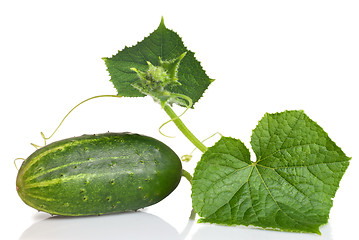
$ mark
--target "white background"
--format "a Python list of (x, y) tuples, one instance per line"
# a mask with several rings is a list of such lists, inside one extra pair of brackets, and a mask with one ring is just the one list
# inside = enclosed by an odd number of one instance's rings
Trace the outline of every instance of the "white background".
[[(359, 210), (358, 201), (359, 168), (358, 123), (359, 35), (359, 1), (287, 1), (127, 1), (15, 1), (0, 2), (0, 103), (1, 108), (0, 177), (1, 239), (190, 239), (195, 240), (226, 239), (327, 239), (332, 240), (347, 239), (357, 239)], [(210, 77), (216, 79), (197, 104), (182, 119), (199, 139), (203, 139), (216, 132), (241, 139), (248, 147), (252, 130), (265, 112), (271, 113), (286, 110), (302, 109), (325, 130), (352, 160), (340, 184), (331, 211), (329, 223), (321, 228), (322, 235), (275, 232), (241, 227), (226, 227), (188, 222), (191, 206), (189, 182), (183, 180), (173, 194), (163, 201), (139, 213), (79, 218), (51, 218), (48, 214), (40, 213), (24, 204), (17, 195), (15, 188), (16, 170), (12, 160), (20, 157), (25, 158), (35, 150), (29, 143), (43, 144), (40, 131), (48, 136), (72, 107), (84, 99), (101, 94), (117, 94), (109, 79), (102, 57), (109, 57), (126, 46), (132, 46), (156, 29), (163, 15), (166, 26), (179, 34), (188, 48), (193, 51)], [(148, 135), (159, 139), (174, 149), (180, 156), (191, 152), (193, 147), (172, 124), (165, 126), (164, 132), (177, 138), (166, 138), (158, 133), (158, 127), (169, 118), (150, 98), (119, 99), (95, 99), (83, 105), (73, 112), (51, 141), (87, 133), (116, 132), (130, 131)], [(192, 172), (201, 154), (196, 150), (192, 162), (183, 164), (184, 168)], [(215, 138), (205, 143), (209, 146), (219, 138)], [(179, 114), (182, 109), (174, 108)]]

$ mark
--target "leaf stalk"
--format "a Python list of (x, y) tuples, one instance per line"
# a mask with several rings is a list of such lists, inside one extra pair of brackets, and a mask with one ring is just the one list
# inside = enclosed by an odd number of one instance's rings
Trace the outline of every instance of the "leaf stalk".
[(199, 140), (193, 134), (186, 126), (173, 110), (170, 106), (166, 104), (163, 108), (164, 110), (169, 116), (175, 124), (177, 127), (186, 137), (188, 139), (202, 152), (204, 153), (207, 149), (207, 147)]

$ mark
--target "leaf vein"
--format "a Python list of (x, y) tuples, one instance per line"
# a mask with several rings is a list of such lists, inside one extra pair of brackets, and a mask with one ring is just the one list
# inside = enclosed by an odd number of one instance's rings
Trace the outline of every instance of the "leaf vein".
[[(311, 166), (324, 165), (330, 164), (345, 163), (349, 161), (338, 161), (336, 162), (325, 162), (317, 163), (306, 165), (300, 165), (286, 166), (273, 168), (267, 167), (268, 168), (277, 170), (275, 169), (295, 168), (300, 168), (304, 167), (307, 168)], [(267, 166), (260, 165), (258, 166), (265, 167)]]
[(259, 221), (258, 214), (255, 209), (253, 205), (253, 201), (251, 188), (249, 183), (249, 179), (252, 174), (254, 167), (252, 167), (252, 169), (248, 177), (246, 183), (247, 181), (249, 195), (250, 205), (251, 203), (251, 208), (252, 208), (254, 213), (257, 220), (258, 221)]
[(278, 203), (275, 199), (265, 182), (256, 165), (255, 167), (257, 172), (261, 180), (261, 181), (263, 184), (268, 193), (276, 205), (279, 210), (279, 211), (283, 212), (284, 216), (285, 215), (292, 220), (297, 223), (299, 223), (298, 221), (291, 217), (284, 211), (281, 208)]
[[(240, 185), (237, 190), (233, 193), (232, 197), (230, 197), (228, 201), (227, 201), (222, 205), (219, 207), (218, 208), (214, 213), (216, 212), (231, 201), (233, 198), (240, 190), (246, 183), (248, 184), (249, 179), (253, 171), (253, 166), (248, 176), (246, 181), (242, 182), (244, 183)], [(233, 174), (239, 170), (249, 167), (250, 165), (247, 166), (243, 168), (239, 169), (238, 169), (235, 171), (227, 175), (226, 177), (228, 177), (228, 176)], [(231, 214), (231, 220), (232, 218), (232, 212)], [(211, 184), (214, 185), (214, 184), (215, 183)], [(253, 209), (255, 212), (254, 208)]]
[(261, 162), (271, 157), (277, 153), (282, 153), (280, 152), (284, 151), (298, 147), (308, 146), (313, 145), (325, 147), (325, 146), (319, 144), (314, 142), (315, 143), (308, 143), (295, 145), (285, 148), (276, 150), (276, 151), (269, 155), (261, 159), (259, 160), (261, 161), (257, 161), (257, 163)]
[[(302, 113), (297, 119), (294, 124), (289, 128), (291, 129), (290, 131), (286, 136), (281, 145), (278, 149), (264, 158), (260, 158), (257, 162), (258, 163), (264, 160), (278, 152), (281, 151), (281, 148), (283, 145), (287, 140), (292, 133), (295, 127), (299, 121), (302, 116), (303, 116), (303, 111)], [(274, 134), (272, 134), (270, 138), (266, 147), (265, 151), (267, 151), (270, 145), (271, 139), (272, 141), (273, 136), (278, 136), (278, 134), (277, 133), (280, 128), (276, 128), (276, 130)], [(269, 122), (269, 117), (267, 117), (268, 127), (268, 129), (270, 129)]]

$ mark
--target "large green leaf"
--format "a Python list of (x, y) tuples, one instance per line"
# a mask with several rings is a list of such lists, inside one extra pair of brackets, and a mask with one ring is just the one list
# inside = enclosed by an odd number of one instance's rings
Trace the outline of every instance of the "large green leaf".
[(147, 71), (149, 62), (157, 67), (161, 63), (159, 59), (166, 60), (172, 60), (187, 52), (185, 56), (181, 61), (178, 71), (178, 79), (181, 85), (171, 86), (166, 90), (187, 96), (192, 99), (193, 104), (198, 101), (211, 82), (212, 81), (206, 74), (202, 68), (200, 62), (196, 60), (193, 53), (186, 48), (178, 34), (173, 31), (166, 28), (163, 19), (157, 29), (142, 41), (131, 47), (126, 47), (110, 58), (104, 58), (112, 82), (117, 90), (118, 94), (127, 97), (141, 97), (146, 96), (132, 85), (139, 82), (139, 78), (135, 71), (130, 68), (140, 71)]
[(207, 150), (203, 155), (195, 170), (193, 179), (192, 194), (193, 206), (197, 213), (202, 217), (201, 221), (206, 222), (230, 225), (253, 225), (259, 227), (291, 231), (320, 233), (319, 226), (327, 223), (332, 202), (342, 177), (349, 164), (349, 158), (342, 151), (328, 136), (322, 128), (301, 111), (287, 111), (285, 112), (265, 115), (253, 132), (251, 144), (257, 159), (256, 163), (251, 161), (249, 151), (240, 140), (226, 137), (222, 137), (215, 145)]

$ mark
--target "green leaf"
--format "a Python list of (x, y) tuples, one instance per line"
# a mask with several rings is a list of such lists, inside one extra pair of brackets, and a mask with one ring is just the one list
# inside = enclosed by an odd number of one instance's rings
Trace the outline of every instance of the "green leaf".
[(201, 222), (206, 222), (229, 225), (251, 225), (265, 228), (288, 231), (320, 233), (318, 228), (323, 224), (327, 223), (332, 202), (342, 177), (349, 164), (350, 159), (342, 151), (328, 136), (322, 128), (301, 111), (285, 111), (285, 112), (265, 115), (254, 130), (251, 140), (251, 144), (257, 159), (256, 163), (251, 161), (249, 151), (240, 140), (226, 137), (222, 137), (215, 145), (207, 150), (203, 155), (195, 170), (192, 183), (192, 200), (195, 211), (202, 217)]
[[(160, 25), (157, 29), (142, 41), (131, 47), (126, 47), (110, 58), (104, 58), (112, 82), (117, 90), (119, 95), (129, 97), (142, 97), (146, 95), (133, 87), (133, 84), (139, 83), (140, 80), (136, 72), (130, 69), (135, 69), (139, 72), (145, 72), (148, 68), (148, 62), (155, 66), (161, 65), (167, 67), (169, 76), (173, 78), (178, 77), (179, 85), (169, 85), (165, 90), (178, 94), (185, 95), (192, 99), (193, 104), (199, 100), (209, 85), (212, 81), (206, 74), (192, 52), (186, 48), (178, 34), (171, 30), (167, 29), (162, 18)], [(178, 62), (172, 62), (170, 61), (186, 53), (182, 60), (178, 70), (177, 76), (175, 76), (175, 70), (178, 66)]]

